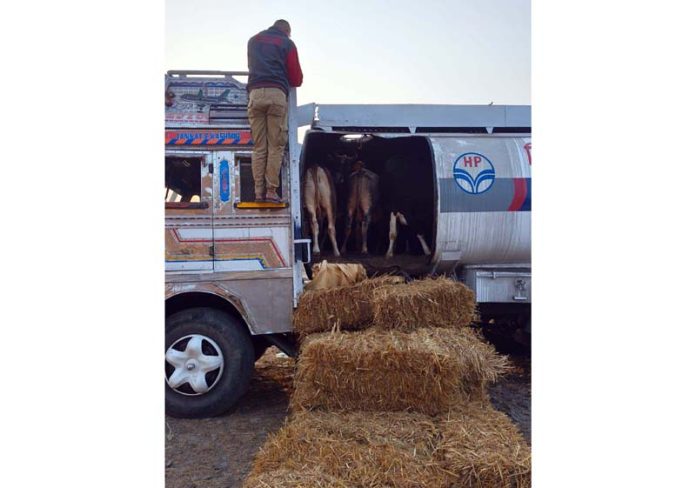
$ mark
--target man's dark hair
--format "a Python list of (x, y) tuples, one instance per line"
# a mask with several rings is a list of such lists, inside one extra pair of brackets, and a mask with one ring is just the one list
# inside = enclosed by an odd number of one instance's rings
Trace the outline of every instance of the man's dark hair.
[(289, 34), (291, 30), (289, 22), (285, 20), (281, 19), (274, 21), (273, 27), (277, 28), (286, 33), (287, 34)]

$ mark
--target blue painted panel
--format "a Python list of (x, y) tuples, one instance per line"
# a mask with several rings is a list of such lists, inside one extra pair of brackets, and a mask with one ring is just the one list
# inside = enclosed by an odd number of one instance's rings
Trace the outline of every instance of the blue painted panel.
[(230, 199), (230, 177), (229, 162), (226, 160), (222, 160), (220, 163), (220, 200), (223, 202), (228, 202)]

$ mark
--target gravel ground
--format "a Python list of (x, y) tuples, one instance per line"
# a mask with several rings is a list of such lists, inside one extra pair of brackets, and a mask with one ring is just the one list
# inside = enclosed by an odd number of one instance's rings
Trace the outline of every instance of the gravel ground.
[[(248, 392), (236, 408), (228, 415), (216, 418), (199, 420), (166, 418), (166, 464), (165, 475), (167, 488), (240, 488), (249, 470), (254, 456), (269, 434), (279, 429), (288, 412), (289, 397), (292, 390), (293, 359), (275, 356), (280, 351), (271, 347), (256, 365), (256, 371)], [(490, 389), (491, 400), (495, 407), (509, 415), (520, 428), (528, 443), (531, 443), (530, 424), (531, 364), (528, 356), (512, 355), (514, 370)]]

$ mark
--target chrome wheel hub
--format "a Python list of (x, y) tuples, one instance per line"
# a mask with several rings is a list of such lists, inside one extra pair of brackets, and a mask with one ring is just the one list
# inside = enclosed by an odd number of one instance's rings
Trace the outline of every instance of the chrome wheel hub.
[(191, 334), (183, 337), (175, 341), (167, 350), (165, 355), (166, 365), (166, 380), (169, 387), (181, 394), (191, 396), (201, 395), (210, 391), (218, 382), (223, 372), (224, 360), (220, 347), (209, 337), (198, 334)]

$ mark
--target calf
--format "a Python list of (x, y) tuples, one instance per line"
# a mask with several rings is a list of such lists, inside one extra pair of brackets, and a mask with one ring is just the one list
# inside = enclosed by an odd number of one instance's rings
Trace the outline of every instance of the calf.
[(331, 177), (327, 169), (321, 166), (315, 165), (308, 168), (304, 175), (303, 188), (303, 204), (309, 214), (313, 238), (313, 254), (320, 254), (319, 239), (319, 225), (326, 218), (329, 236), (333, 249), (334, 256), (340, 256), (336, 240), (335, 228), (336, 210), (336, 191)]
[(381, 180), (381, 193), (386, 211), (389, 215), (389, 245), (386, 254), (386, 258), (393, 257), (395, 244), (398, 234), (399, 225), (403, 226), (407, 239), (407, 244), (417, 241), (425, 255), (430, 255), (431, 251), (426, 241), (426, 237), (429, 232), (428, 226), (432, 222), (431, 218), (433, 205), (432, 178), (431, 169), (419, 159), (395, 156), (387, 160)]
[(345, 253), (347, 245), (352, 229), (354, 217), (361, 227), (361, 251), (364, 255), (368, 253), (367, 244), (367, 232), (372, 219), (372, 213), (378, 200), (379, 178), (375, 173), (364, 168), (364, 163), (358, 160), (353, 166), (353, 170), (349, 178), (349, 191), (344, 241), (342, 247), (342, 252)]

